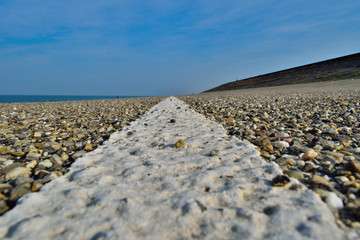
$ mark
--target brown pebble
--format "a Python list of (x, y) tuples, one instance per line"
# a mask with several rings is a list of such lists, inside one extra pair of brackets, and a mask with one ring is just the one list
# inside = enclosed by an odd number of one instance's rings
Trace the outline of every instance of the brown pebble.
[(185, 142), (181, 139), (179, 140), (175, 143), (175, 148), (185, 148), (186, 146)]
[(304, 177), (303, 173), (301, 171), (293, 170), (285, 170), (284, 173), (285, 174), (289, 176), (290, 177), (292, 177), (298, 179), (303, 179)]
[(349, 165), (351, 170), (355, 171), (359, 173), (360, 173), (360, 162), (358, 161), (350, 160)]
[(351, 171), (339, 169), (340, 170), (336, 170), (334, 173), (334, 176), (343, 176), (347, 177), (351, 175)]
[(4, 213), (9, 210), (9, 208), (5, 201), (4, 200), (0, 200), (0, 215), (2, 215)]
[(318, 155), (318, 153), (311, 149), (305, 153), (302, 158), (302, 160), (307, 161), (308, 161), (317, 157)]
[(290, 182), (290, 181), (289, 177), (288, 177), (284, 175), (277, 175), (277, 176), (273, 178), (272, 182), (273, 186), (283, 187), (289, 184)]
[(265, 158), (269, 158), (270, 156), (269, 152), (268, 152), (264, 150), (263, 149), (260, 153), (261, 156)]
[(264, 149), (268, 150), (269, 151), (273, 151), (273, 145), (269, 144), (265, 146)]
[(43, 185), (43, 184), (37, 181), (35, 181), (32, 186), (31, 189), (32, 192), (38, 192)]
[(230, 117), (226, 119), (226, 122), (229, 124), (231, 124), (235, 122), (235, 120), (231, 117)]
[(333, 187), (328, 181), (328, 180), (323, 177), (322, 177), (318, 175), (313, 175), (312, 180), (311, 178), (311, 183), (314, 184), (323, 184), (331, 188)]
[(0, 193), (0, 200), (7, 200), (7, 198), (4, 194)]
[(315, 167), (315, 164), (311, 162), (307, 162), (303, 168), (302, 170), (305, 172), (310, 172), (315, 169), (316, 165)]
[(93, 148), (91, 144), (86, 144), (84, 148), (85, 151), (89, 151), (88, 152), (93, 150)]

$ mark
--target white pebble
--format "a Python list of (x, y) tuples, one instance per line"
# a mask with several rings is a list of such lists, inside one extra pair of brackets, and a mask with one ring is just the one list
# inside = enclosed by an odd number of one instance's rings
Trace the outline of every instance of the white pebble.
[(315, 150), (319, 150), (319, 151), (323, 149), (324, 148), (320, 145), (316, 145), (312, 148)]
[(276, 141), (274, 144), (275, 147), (280, 148), (286, 148), (290, 146), (288, 142), (282, 141)]
[(4, 162), (3, 163), (4, 168), (6, 166), (8, 166), (14, 163), (14, 160), (8, 160)]
[(330, 192), (327, 197), (326, 199), (326, 203), (329, 205), (327, 206), (338, 209), (342, 209), (344, 206), (342, 201), (335, 193), (331, 192)]
[(298, 156), (285, 154), (281, 156), (284, 158), (290, 158), (297, 161), (298, 160), (300, 160)]
[(340, 183), (348, 182), (349, 180), (347, 177), (343, 176), (338, 176), (334, 178)]
[(48, 160), (45, 160), (39, 163), (39, 166), (43, 166), (44, 167), (49, 168), (53, 166), (53, 164), (50, 160), (46, 159)]

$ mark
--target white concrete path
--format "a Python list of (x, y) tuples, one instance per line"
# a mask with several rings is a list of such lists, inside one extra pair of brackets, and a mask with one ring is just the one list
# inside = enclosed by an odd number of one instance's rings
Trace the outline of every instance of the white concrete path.
[[(152, 108), (143, 116), (121, 131), (114, 133), (108, 141), (94, 151), (80, 158), (72, 165), (68, 174), (53, 181), (43, 187), (40, 192), (26, 195), (15, 208), (0, 218), (0, 237), (8, 239), (345, 239), (344, 233), (336, 225), (333, 215), (316, 194), (305, 188), (294, 190), (271, 186), (272, 178), (282, 172), (277, 165), (266, 163), (252, 145), (241, 141), (235, 137), (228, 136), (222, 126), (196, 113), (180, 100), (170, 97)], [(174, 148), (174, 144), (181, 139), (189, 146), (185, 148)], [(209, 156), (210, 150), (219, 150), (219, 156)], [(175, 124), (169, 121), (175, 119)]]

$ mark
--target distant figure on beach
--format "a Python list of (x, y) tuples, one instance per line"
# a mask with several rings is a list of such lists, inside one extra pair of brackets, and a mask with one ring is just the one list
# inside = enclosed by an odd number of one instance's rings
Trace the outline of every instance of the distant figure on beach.
[(117, 96), (117, 99), (119, 99), (119, 96)]

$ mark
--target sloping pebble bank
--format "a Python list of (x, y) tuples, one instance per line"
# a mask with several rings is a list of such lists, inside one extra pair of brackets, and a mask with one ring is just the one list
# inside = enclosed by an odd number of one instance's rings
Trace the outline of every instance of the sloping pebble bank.
[(298, 180), (286, 177), (276, 163), (264, 161), (252, 144), (244, 142), (233, 136), (229, 136), (222, 126), (196, 113), (187, 105), (172, 96), (150, 109), (146, 114), (118, 132), (112, 134), (109, 140), (95, 150), (77, 159), (67, 174), (52, 181), (43, 187), (40, 192), (28, 194), (22, 198), (16, 208), (8, 212), (0, 218), (0, 237), (7, 239), (199, 239), (351, 239), (357, 236), (345, 232), (336, 225), (334, 216), (318, 195), (304, 187)]

